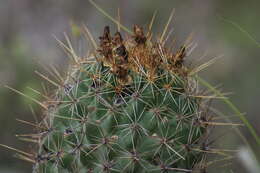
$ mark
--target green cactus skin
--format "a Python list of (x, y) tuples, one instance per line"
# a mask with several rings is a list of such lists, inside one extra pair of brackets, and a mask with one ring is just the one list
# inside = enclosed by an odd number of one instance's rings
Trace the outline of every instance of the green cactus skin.
[(44, 102), (46, 108), (45, 117), (39, 125), (38, 142), (38, 151), (34, 159), (33, 172), (46, 173), (68, 172), (77, 173), (131, 173), (206, 172), (205, 167), (201, 163), (205, 158), (210, 127), (205, 123), (209, 119), (207, 103), (210, 99), (196, 97), (199, 93), (195, 78), (190, 74), (191, 70), (183, 64), (186, 53), (186, 44), (173, 53), (161, 41), (153, 41), (152, 36), (144, 33), (142, 28), (135, 25), (133, 34), (124, 40), (118, 31), (111, 37), (109, 27), (105, 27), (103, 36), (99, 37), (100, 41), (98, 49), (85, 58), (75, 57), (73, 50), (67, 48), (68, 52), (74, 57), (74, 62), (69, 69), (66, 79), (56, 92), (53, 98)]

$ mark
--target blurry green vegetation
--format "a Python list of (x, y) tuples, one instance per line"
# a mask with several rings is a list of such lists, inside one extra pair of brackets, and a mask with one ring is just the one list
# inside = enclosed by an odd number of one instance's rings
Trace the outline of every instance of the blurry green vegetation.
[[(1, 59), (0, 68), (1, 77), (0, 98), (0, 107), (1, 113), (0, 120), (1, 124), (0, 129), (0, 138), (1, 143), (25, 150), (30, 150), (30, 147), (28, 147), (28, 143), (22, 142), (15, 138), (14, 134), (23, 133), (27, 133), (32, 132), (32, 128), (20, 123), (15, 120), (17, 118), (26, 120), (32, 122), (34, 121), (33, 117), (28, 105), (31, 105), (36, 112), (38, 107), (37, 105), (24, 97), (20, 96), (4, 87), (2, 85), (8, 85), (19, 90), (23, 92), (29, 96), (36, 98), (38, 96), (36, 95), (26, 88), (29, 86), (35, 88), (40, 88), (40, 83), (39, 78), (37, 78), (33, 71), (40, 68), (36, 66), (32, 59), (29, 49), (21, 40), (15, 38), (14, 41), (9, 42), (9, 44), (4, 46), (0, 47), (0, 61)], [(5, 151), (1, 152), (0, 163), (0, 167), (6, 167), (6, 165), (15, 165), (16, 168), (27, 168), (31, 165), (27, 164), (21, 164), (21, 160), (15, 159), (10, 156), (10, 151)], [(19, 164), (15, 163), (19, 161)]]
[(236, 103), (241, 110), (246, 111), (246, 116), (253, 125), (258, 135), (260, 134), (260, 130), (258, 125), (260, 119), (258, 115), (259, 114), (257, 109), (256, 104), (258, 104), (258, 99), (260, 91), (260, 82), (259, 78), (260, 70), (259, 66), (260, 62), (259, 56), (260, 52), (260, 35), (259, 30), (260, 26), (259, 17), (259, 13), (260, 1), (250, 0), (248, 1), (238, 1), (234, 3), (231, 1), (220, 1), (216, 8), (218, 9), (217, 13), (220, 17), (218, 22), (216, 24), (218, 25), (216, 31), (222, 40), (233, 49), (233, 55), (229, 58), (233, 60), (229, 72), (224, 79), (226, 87), (232, 90), (234, 94), (231, 95), (231, 99)]

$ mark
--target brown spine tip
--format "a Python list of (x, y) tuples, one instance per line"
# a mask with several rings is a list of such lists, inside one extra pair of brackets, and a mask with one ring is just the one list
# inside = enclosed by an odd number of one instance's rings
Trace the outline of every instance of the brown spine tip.
[(113, 56), (112, 55), (111, 37), (110, 32), (109, 26), (105, 26), (103, 36), (99, 37), (100, 41), (100, 49), (98, 50), (106, 59), (111, 60)]
[(174, 66), (178, 68), (182, 67), (184, 60), (185, 55), (186, 57), (186, 50), (185, 46), (181, 46), (180, 48), (174, 56), (173, 54), (173, 58)]
[(133, 27), (134, 33), (134, 38), (136, 43), (139, 44), (145, 44), (146, 40), (147, 40), (144, 34), (143, 29), (143, 28), (137, 25), (134, 25), (134, 29)]
[(116, 32), (114, 36), (113, 41), (114, 45), (118, 46), (119, 45), (123, 44), (123, 39), (120, 32)]
[(116, 32), (114, 37), (113, 39), (113, 43), (116, 47), (115, 52), (118, 56), (122, 57), (122, 61), (124, 61), (121, 63), (127, 62), (128, 57), (128, 53), (126, 49), (126, 48), (123, 43), (123, 39), (120, 33), (121, 32)]
[(103, 39), (107, 39), (110, 43), (111, 39), (110, 30), (109, 26), (105, 26), (104, 28)]

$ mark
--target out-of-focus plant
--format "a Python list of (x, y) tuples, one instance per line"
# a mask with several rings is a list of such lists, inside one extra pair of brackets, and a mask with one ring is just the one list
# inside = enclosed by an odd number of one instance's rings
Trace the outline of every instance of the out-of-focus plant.
[[(2, 86), (7, 85), (11, 85), (16, 88), (20, 90), (33, 97), (37, 98), (37, 95), (28, 91), (27, 86), (35, 87), (39, 87), (40, 80), (32, 76), (33, 72), (35, 68), (41, 68), (34, 63), (36, 62), (32, 62), (31, 54), (29, 53), (28, 48), (22, 41), (17, 38), (13, 38), (13, 39), (7, 43), (9, 44), (1, 45), (0, 50), (0, 61), (1, 59), (0, 68), (0, 107), (1, 113), (0, 120), (1, 124), (0, 129), (0, 135), (1, 141), (8, 143), (17, 143), (21, 147), (25, 147), (25, 143), (20, 143), (14, 142), (13, 134), (15, 134), (22, 129), (22, 131), (26, 131), (26, 127), (22, 127), (18, 121), (15, 121), (15, 119), (30, 119), (32, 118), (30, 110), (28, 104), (32, 105), (37, 113), (37, 107), (34, 103), (23, 97), (19, 97)], [(0, 162), (3, 167), (11, 166), (15, 163), (14, 159), (9, 158), (9, 153), (5, 152), (1, 152)]]

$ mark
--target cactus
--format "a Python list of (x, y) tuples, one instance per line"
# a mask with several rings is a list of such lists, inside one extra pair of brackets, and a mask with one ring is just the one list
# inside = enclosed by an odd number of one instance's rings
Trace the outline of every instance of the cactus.
[(51, 96), (43, 95), (47, 99), (43, 102), (34, 101), (44, 108), (44, 118), (36, 125), (38, 133), (27, 135), (27, 140), (38, 144), (35, 154), (30, 154), (17, 150), (19, 158), (33, 163), (33, 172), (55, 173), (60, 172), (86, 173), (117, 172), (131, 173), (166, 172), (205, 172), (208, 164), (204, 164), (208, 153), (217, 154), (217, 152), (209, 149), (209, 139), (213, 123), (209, 105), (211, 97), (203, 96), (197, 84), (196, 72), (205, 65), (198, 68), (192, 68), (184, 63), (190, 46), (187, 42), (174, 52), (166, 43), (168, 37), (165, 38), (167, 27), (157, 40), (153, 38), (150, 28), (147, 33), (139, 25), (134, 25), (132, 33), (124, 37), (119, 31), (112, 34), (109, 27), (105, 27), (97, 45), (87, 28), (84, 28), (95, 49), (85, 57), (77, 56), (67, 36), (68, 46), (60, 41), (59, 42), (72, 59), (64, 80), (58, 71), (53, 68), (53, 73), (57, 81), (51, 79), (40, 73), (37, 74), (58, 88)]
[[(80, 58), (76, 56), (73, 50), (63, 45), (70, 52), (74, 59), (74, 63), (70, 67), (63, 84), (59, 85), (54, 97), (44, 103), (46, 116), (38, 126), (40, 130), (37, 136), (38, 142), (38, 151), (34, 159), (34, 172), (92, 172), (96, 173), (105, 172), (190, 172), (198, 168), (200, 163), (205, 157), (205, 152), (207, 145), (209, 130), (207, 123), (209, 117), (208, 108), (205, 103), (209, 100), (196, 97), (199, 91), (194, 77), (190, 74), (192, 70), (184, 65), (184, 60), (188, 46), (184, 45), (173, 53), (165, 46), (163, 37), (160, 41), (154, 41), (150, 33), (145, 34), (141, 26), (134, 25), (133, 34), (124, 39), (119, 31), (112, 35), (108, 26), (104, 28), (103, 36), (99, 37), (100, 42), (98, 48), (88, 56)], [(199, 169), (204, 170), (204, 167)]]

